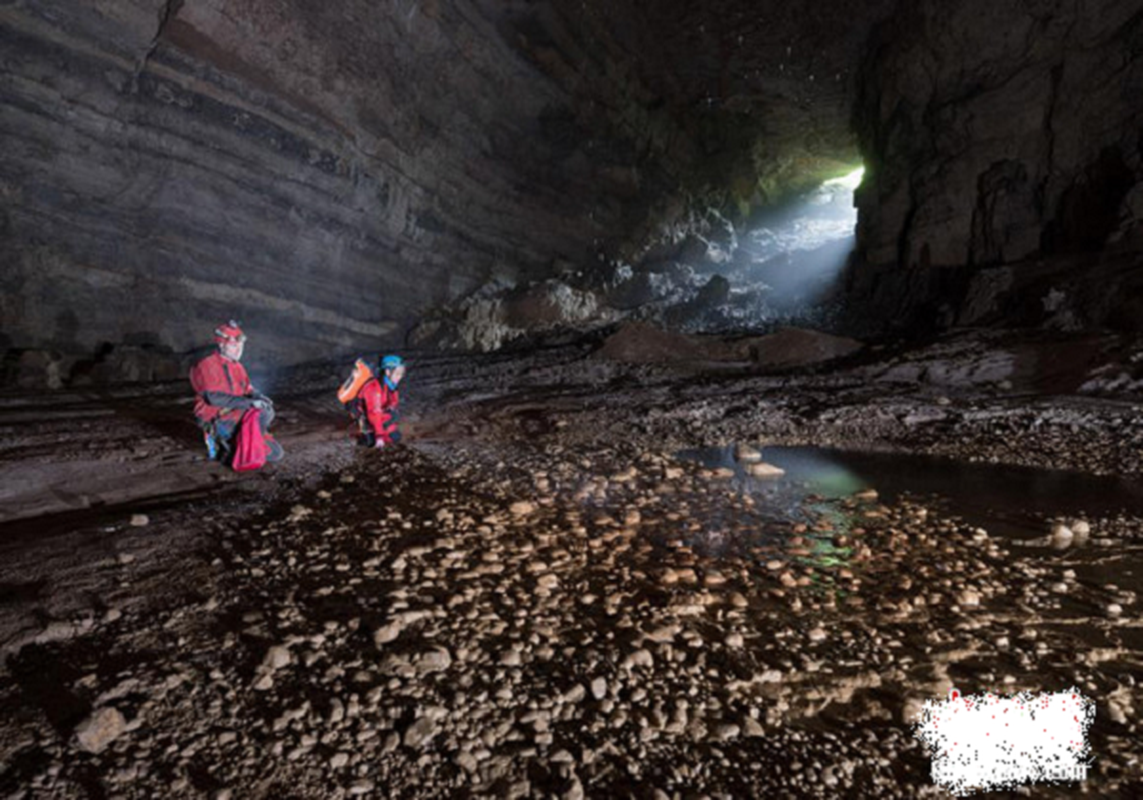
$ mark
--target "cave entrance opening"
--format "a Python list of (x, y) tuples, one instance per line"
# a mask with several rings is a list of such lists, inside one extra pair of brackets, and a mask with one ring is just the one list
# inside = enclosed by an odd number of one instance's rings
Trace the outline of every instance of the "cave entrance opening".
[(781, 205), (760, 210), (746, 220), (740, 241), (739, 268), (732, 282), (744, 289), (751, 288), (760, 296), (759, 314), (762, 321), (772, 324), (802, 324), (830, 327), (836, 314), (835, 298), (838, 281), (854, 247), (857, 218), (854, 195), (864, 176), (864, 168), (858, 165)]
[(710, 307), (704, 315), (689, 319), (683, 329), (699, 332), (749, 332), (762, 333), (789, 326), (834, 330), (840, 326), (842, 301), (841, 278), (854, 248), (858, 217), (854, 196), (865, 174), (861, 164), (844, 165), (780, 202), (757, 207), (732, 222), (716, 209), (707, 209), (702, 233), (691, 232), (705, 248), (682, 261), (693, 269), (698, 283), (704, 286), (698, 298)]

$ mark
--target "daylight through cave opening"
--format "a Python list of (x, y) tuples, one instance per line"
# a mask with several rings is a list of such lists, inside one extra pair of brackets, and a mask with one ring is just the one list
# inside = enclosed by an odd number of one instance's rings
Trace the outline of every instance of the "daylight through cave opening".
[(853, 195), (864, 177), (864, 166), (856, 166), (780, 203), (756, 209), (737, 224), (725, 223), (726, 232), (722, 240), (709, 239), (705, 256), (708, 271), (725, 278), (730, 284), (729, 310), (725, 318), (734, 328), (759, 330), (786, 324), (805, 324), (830, 327), (837, 321), (839, 279), (854, 249), (858, 213)]

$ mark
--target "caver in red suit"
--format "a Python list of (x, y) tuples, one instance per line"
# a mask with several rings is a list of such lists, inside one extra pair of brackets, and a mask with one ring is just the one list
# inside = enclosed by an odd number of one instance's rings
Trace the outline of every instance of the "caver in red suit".
[(399, 394), (396, 388), (390, 388), (383, 379), (375, 379), (370, 381), (363, 387), (359, 396), (363, 404), (366, 419), (376, 442), (382, 442), (381, 447), (400, 441), (401, 435), (397, 424), (399, 417)]
[(190, 371), (190, 380), (196, 394), (195, 415), (203, 431), (209, 458), (216, 459), (229, 453), (239, 422), (248, 409), (258, 409), (262, 432), (269, 450), (267, 461), (278, 461), (282, 456), (282, 449), (269, 433), (268, 429), (274, 417), (273, 402), (267, 397), (257, 392), (252, 385), (245, 369), (240, 362), (246, 337), (237, 323), (232, 321), (215, 330), (215, 339), (218, 349), (197, 363)]
[(356, 399), (355, 413), (360, 419), (363, 435), (361, 443), (371, 447), (380, 448), (397, 443), (401, 440), (401, 433), (398, 428), (399, 414), (399, 397), (398, 386), (405, 373), (405, 364), (399, 356), (387, 355), (381, 361), (382, 375), (373, 378), (363, 385)]

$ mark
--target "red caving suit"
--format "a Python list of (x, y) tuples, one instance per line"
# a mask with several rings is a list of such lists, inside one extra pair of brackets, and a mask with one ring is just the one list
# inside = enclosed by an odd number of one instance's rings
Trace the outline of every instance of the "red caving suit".
[(388, 446), (401, 438), (397, 428), (399, 396), (397, 389), (390, 389), (384, 382), (384, 378), (369, 380), (361, 390), (359, 398), (370, 426), (377, 437)]
[(216, 352), (197, 363), (190, 372), (190, 380), (196, 395), (194, 413), (201, 422), (206, 423), (219, 419), (229, 423), (236, 423), (246, 411), (242, 408), (228, 409), (210, 404), (204, 395), (208, 393), (217, 393), (245, 397), (254, 393), (246, 370), (241, 363), (224, 358), (221, 353)]

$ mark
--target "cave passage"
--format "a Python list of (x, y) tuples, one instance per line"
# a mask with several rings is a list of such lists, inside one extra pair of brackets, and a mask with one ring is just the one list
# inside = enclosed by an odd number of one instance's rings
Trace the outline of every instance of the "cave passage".
[[(0, 798), (297, 798), (933, 798), (993, 789), (1040, 797), (1143, 797), (1143, 627), (1143, 136), (1143, 18), (1138, 2), (1000, 3), (984, 0), (761, 1), (217, 0), (21, 0), (0, 5)], [(1002, 695), (1006, 708), (1039, 703), (1036, 720), (1015, 742), (984, 715)], [(967, 736), (942, 743), (941, 714), (963, 710)], [(1057, 700), (1077, 703), (1070, 719), (1045, 714)]]

